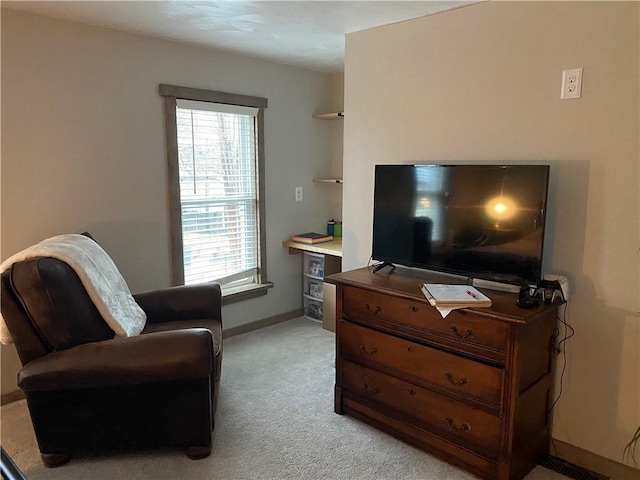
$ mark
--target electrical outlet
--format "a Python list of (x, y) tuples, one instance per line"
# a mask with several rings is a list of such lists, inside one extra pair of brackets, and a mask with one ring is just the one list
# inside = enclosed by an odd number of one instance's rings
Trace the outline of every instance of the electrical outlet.
[(295, 190), (295, 201), (298, 202), (302, 202), (303, 200), (303, 191), (302, 187), (296, 187)]
[(561, 94), (561, 99), (581, 98), (582, 68), (577, 69), (573, 69), (563, 70)]

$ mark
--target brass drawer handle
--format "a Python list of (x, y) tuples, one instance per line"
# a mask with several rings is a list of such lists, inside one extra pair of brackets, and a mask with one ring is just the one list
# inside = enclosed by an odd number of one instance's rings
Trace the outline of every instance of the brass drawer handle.
[(378, 394), (380, 391), (378, 387), (372, 388), (366, 383), (362, 383), (363, 387), (366, 392), (372, 394)]
[(416, 306), (412, 305), (411, 307), (410, 305), (410, 310), (415, 313), (419, 311), (419, 308)]
[(458, 331), (457, 327), (454, 325), (450, 325), (450, 330), (453, 334), (454, 335), (459, 338), (465, 339), (469, 338), (473, 336), (473, 332), (471, 329), (467, 329), (464, 335), (461, 335)]
[(377, 314), (381, 312), (383, 308), (378, 305), (373, 310), (369, 304), (364, 304), (365, 310), (369, 313)]
[(459, 428), (456, 424), (455, 426), (454, 420), (450, 417), (446, 417), (446, 421), (451, 428), (457, 431), (462, 432), (468, 432), (471, 428), (469, 424), (465, 422), (462, 423)]
[(458, 386), (462, 386), (466, 384), (467, 382), (466, 378), (461, 378), (457, 381), (453, 380), (453, 378), (450, 372), (445, 372), (444, 374), (444, 378), (448, 380), (451, 384)]
[(358, 346), (362, 352), (368, 355), (372, 355), (378, 352), (376, 347), (372, 347), (368, 352), (364, 344), (362, 344)]

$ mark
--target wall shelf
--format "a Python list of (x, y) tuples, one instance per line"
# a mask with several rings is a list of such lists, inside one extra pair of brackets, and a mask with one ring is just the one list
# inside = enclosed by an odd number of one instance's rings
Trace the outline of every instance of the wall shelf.
[(324, 113), (314, 114), (311, 116), (315, 119), (330, 120), (340, 119), (344, 118), (344, 112), (333, 112), (331, 113)]
[(343, 184), (343, 181), (342, 177), (334, 177), (320, 178), (316, 177), (311, 180), (315, 183), (326, 183), (339, 184)]

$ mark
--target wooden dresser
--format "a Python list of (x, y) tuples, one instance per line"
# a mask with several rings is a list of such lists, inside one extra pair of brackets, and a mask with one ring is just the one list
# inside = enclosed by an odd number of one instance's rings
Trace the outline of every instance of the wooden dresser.
[(525, 310), (516, 307), (516, 294), (484, 289), (479, 289), (493, 300), (493, 307), (455, 310), (444, 319), (426, 300), (419, 289), (419, 283), (456, 283), (449, 277), (400, 268), (372, 273), (371, 267), (330, 275), (325, 281), (337, 286), (336, 309), (337, 327), (335, 405), (335, 413), (351, 415), (486, 479), (521, 479), (549, 452), (549, 408), (552, 402), (554, 343), (557, 311), (561, 301)]

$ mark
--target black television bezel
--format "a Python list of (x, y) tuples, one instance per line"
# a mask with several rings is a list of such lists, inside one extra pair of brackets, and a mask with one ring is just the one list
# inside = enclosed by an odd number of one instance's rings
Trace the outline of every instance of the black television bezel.
[[(458, 164), (446, 163), (429, 163), (422, 163), (374, 164), (374, 181), (372, 231), (372, 250), (371, 259), (385, 264), (397, 265), (456, 276), (470, 281), (476, 279), (488, 281), (506, 285), (525, 286), (539, 285), (543, 275), (543, 265), (546, 237), (550, 172), (550, 165), (545, 163), (517, 163), (512, 164), (500, 163), (462, 163)], [(538, 167), (546, 169), (543, 205), (541, 209), (543, 216), (541, 242), (538, 259), (537, 278), (525, 278), (519, 275), (514, 275), (507, 277), (504, 273), (488, 274), (459, 269), (446, 268), (441, 266), (412, 262), (401, 261), (393, 258), (374, 254), (376, 206), (376, 194), (378, 166), (389, 167), (415, 167), (419, 166), (442, 167), (464, 167), (501, 168)]]

